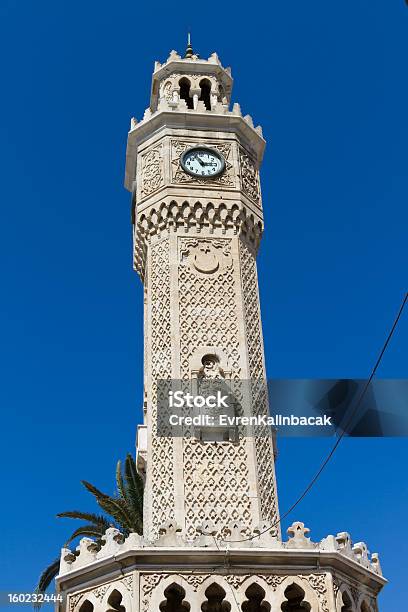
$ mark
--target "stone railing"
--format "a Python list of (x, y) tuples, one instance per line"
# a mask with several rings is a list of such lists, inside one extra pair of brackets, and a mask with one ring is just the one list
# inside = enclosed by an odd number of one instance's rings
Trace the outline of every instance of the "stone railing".
[(89, 538), (82, 538), (75, 552), (67, 548), (63, 548), (61, 552), (60, 571), (59, 576), (99, 560), (126, 552), (141, 549), (160, 547), (169, 549), (174, 548), (209, 548), (217, 550), (242, 549), (260, 549), (273, 551), (283, 551), (288, 550), (333, 552), (347, 557), (352, 561), (382, 577), (382, 573), (378, 554), (374, 553), (370, 556), (366, 545), (363, 541), (353, 545), (349, 534), (345, 532), (338, 533), (337, 536), (330, 535), (318, 542), (312, 542), (308, 536), (309, 530), (302, 522), (294, 522), (287, 531), (289, 537), (287, 541), (281, 541), (271, 535), (270, 528), (266, 523), (259, 525), (250, 536), (239, 523), (231, 523), (228, 527), (221, 530), (210, 521), (196, 527), (198, 536), (194, 541), (189, 541), (184, 538), (181, 528), (172, 521), (163, 524), (159, 532), (159, 538), (153, 542), (148, 541), (136, 533), (131, 533), (126, 539), (119, 530), (112, 527), (107, 530), (99, 543)]
[(133, 117), (131, 118), (130, 127), (130, 132), (136, 128), (142, 123), (152, 118), (156, 113), (164, 111), (176, 111), (184, 113), (208, 113), (228, 115), (242, 117), (247, 124), (260, 136), (263, 137), (262, 127), (259, 125), (255, 127), (251, 114), (243, 115), (239, 103), (234, 103), (231, 111), (229, 110), (229, 106), (218, 101), (210, 112), (206, 110), (202, 102), (199, 103), (196, 109), (189, 109), (184, 99), (176, 97), (170, 101), (166, 100), (160, 100), (158, 106), (157, 110), (153, 112), (149, 106), (144, 112), (143, 118), (139, 121)]

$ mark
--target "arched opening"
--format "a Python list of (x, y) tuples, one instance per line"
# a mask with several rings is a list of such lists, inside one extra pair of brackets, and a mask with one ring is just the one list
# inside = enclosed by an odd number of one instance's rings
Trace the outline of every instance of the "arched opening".
[(213, 583), (206, 589), (205, 594), (207, 599), (201, 606), (202, 612), (230, 612), (231, 607), (229, 603), (224, 600), (226, 594), (224, 589), (217, 584)]
[(293, 583), (286, 588), (284, 592), (284, 597), (285, 595), (287, 601), (281, 604), (281, 608), (282, 612), (310, 612), (311, 608), (310, 604), (304, 601), (305, 593), (302, 588), (297, 585)]
[(82, 604), (79, 609), (79, 612), (93, 612), (94, 608), (93, 604), (88, 600), (85, 600)]
[(122, 604), (122, 595), (118, 590), (114, 589), (108, 598), (108, 608), (107, 612), (115, 612), (113, 611), (121, 612), (125, 612), (125, 608)]
[(160, 612), (189, 612), (190, 606), (188, 603), (183, 601), (185, 596), (185, 590), (180, 586), (174, 583), (165, 589), (164, 594), (166, 599), (159, 605)]
[(353, 612), (353, 604), (350, 597), (347, 592), (343, 592), (341, 595), (343, 604), (341, 608), (341, 612)]
[(204, 102), (205, 106), (207, 110), (211, 110), (211, 101), (210, 97), (211, 89), (211, 82), (207, 79), (202, 79), (199, 84), (200, 85), (201, 93), (199, 100)]
[(241, 606), (243, 612), (270, 612), (270, 603), (263, 601), (265, 597), (265, 590), (256, 583), (249, 586), (249, 587), (245, 592), (247, 599)]
[(180, 98), (184, 100), (185, 100), (186, 104), (189, 109), (193, 109), (194, 108), (193, 104), (193, 100), (191, 96), (190, 95), (190, 82), (186, 77), (182, 77), (179, 82), (180, 90)]
[(360, 608), (361, 612), (371, 612), (371, 608), (366, 601), (363, 601)]

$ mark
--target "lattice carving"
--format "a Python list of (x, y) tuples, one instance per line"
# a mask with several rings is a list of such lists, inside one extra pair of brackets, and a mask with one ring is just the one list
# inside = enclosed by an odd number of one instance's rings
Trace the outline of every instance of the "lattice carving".
[[(255, 254), (244, 241), (240, 240), (240, 254), (242, 289), (244, 308), (244, 314), (249, 365), (249, 371), (250, 379), (253, 380), (251, 404), (253, 413), (262, 415), (269, 413), (267, 391), (265, 384), (265, 372), (263, 358), (263, 342), (261, 324), (256, 263)], [(263, 519), (273, 525), (279, 518), (277, 500), (272, 441), (267, 432), (257, 429), (255, 441), (258, 487)], [(278, 535), (278, 529), (274, 528), (272, 532)], [(261, 381), (257, 385), (256, 381)]]
[[(158, 424), (157, 419), (165, 416), (158, 414), (157, 406), (159, 401), (157, 380), (166, 380), (171, 378), (172, 353), (170, 317), (170, 276), (169, 253), (169, 240), (165, 239), (152, 247), (150, 276), (151, 288), (151, 341), (152, 401), (151, 411), (152, 425), (152, 460), (148, 462), (148, 467), (151, 471), (150, 480), (151, 488), (152, 535), (156, 536), (160, 525), (170, 519), (174, 518), (174, 468), (173, 439), (169, 437), (157, 437)], [(166, 432), (168, 424), (160, 423), (160, 430), (162, 434)]]
[(143, 198), (157, 191), (164, 183), (163, 160), (162, 150), (164, 145), (160, 144), (142, 154), (141, 161), (142, 166), (141, 177), (141, 194)]
[(246, 152), (240, 147), (240, 157), (241, 181), (242, 191), (254, 202), (258, 204), (260, 200), (260, 195), (259, 174), (254, 162)]
[[(189, 256), (190, 251), (207, 245), (208, 239), (181, 238), (179, 242), (180, 261), (179, 270), (179, 314), (181, 334), (181, 377), (186, 381), (191, 377), (190, 358), (197, 348), (208, 345), (222, 347), (229, 359), (233, 379), (238, 380), (241, 372), (235, 285), (233, 263), (230, 253), (230, 241), (226, 239), (211, 239), (209, 258), (212, 250), (223, 263), (222, 267), (215, 266), (213, 273), (204, 274), (197, 270)], [(186, 521), (186, 532), (189, 537), (195, 537), (197, 524), (209, 519), (223, 526), (235, 519), (251, 528), (251, 510), (248, 480), (248, 459), (245, 439), (241, 438), (238, 444), (224, 443), (204, 444), (185, 435), (183, 439), (183, 456)]]
[(225, 170), (221, 175), (214, 177), (210, 177), (203, 179), (197, 178), (186, 173), (181, 166), (180, 162), (182, 154), (188, 149), (198, 144), (196, 141), (190, 142), (175, 140), (171, 140), (171, 147), (172, 183), (178, 183), (196, 185), (204, 185), (230, 187), (235, 187), (235, 179), (233, 167), (230, 160), (232, 153), (232, 145), (229, 143), (205, 143), (205, 145), (214, 149), (220, 153), (225, 158)]

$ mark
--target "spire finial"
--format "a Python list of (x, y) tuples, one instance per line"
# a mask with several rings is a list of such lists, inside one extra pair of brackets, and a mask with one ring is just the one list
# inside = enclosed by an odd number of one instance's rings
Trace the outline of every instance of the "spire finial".
[(191, 43), (191, 36), (190, 32), (188, 32), (187, 39), (187, 46), (184, 58), (191, 58), (194, 54), (194, 52)]

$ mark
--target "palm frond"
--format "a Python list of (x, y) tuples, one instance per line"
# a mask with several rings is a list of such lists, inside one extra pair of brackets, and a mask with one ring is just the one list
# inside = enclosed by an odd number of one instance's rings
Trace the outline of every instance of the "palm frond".
[(107, 498), (111, 497), (110, 496), (96, 488), (96, 487), (87, 481), (83, 480), (81, 482), (86, 489), (99, 501), (99, 499)]
[(76, 529), (71, 535), (65, 543), (65, 547), (69, 544), (79, 536), (95, 538), (100, 539), (104, 535), (105, 531), (104, 527), (98, 527), (92, 524), (87, 524), (89, 525), (84, 525)]
[(59, 572), (60, 562), (60, 558), (58, 557), (42, 572), (35, 590), (36, 593), (44, 593), (47, 589), (51, 583), (53, 579), (57, 576)]
[(132, 529), (138, 533), (141, 534), (143, 530), (143, 480), (137, 471), (135, 462), (132, 456), (129, 453), (126, 458), (125, 465), (126, 494), (126, 498), (132, 511)]
[(116, 468), (116, 483), (119, 495), (124, 499), (126, 499), (126, 491), (123, 480), (122, 473), (122, 469), (121, 460), (118, 460)]
[(103, 510), (117, 521), (119, 525), (122, 530), (128, 532), (132, 530), (132, 522), (130, 512), (126, 500), (119, 498), (114, 498), (109, 497), (102, 499), (98, 500), (98, 503)]
[[(66, 542), (66, 546), (79, 537), (90, 537), (96, 539), (96, 543), (100, 545), (106, 529), (112, 526), (120, 528), (126, 537), (132, 531), (142, 534), (143, 529), (143, 481), (136, 469), (136, 465), (132, 455), (128, 454), (125, 461), (123, 476), (122, 471), (122, 464), (119, 460), (116, 467), (116, 483), (119, 497), (113, 497), (103, 492), (87, 481), (81, 481), (83, 485), (96, 499), (99, 506), (108, 516), (74, 510), (56, 514), (60, 518), (68, 518), (87, 521), (75, 530)], [(60, 570), (60, 559), (58, 558), (44, 570), (39, 579), (36, 592), (44, 593)]]
[(92, 513), (83, 512), (74, 510), (75, 511), (68, 511), (56, 514), (58, 518), (68, 518), (84, 520), (94, 524), (95, 525), (101, 525), (106, 527), (106, 530), (110, 526), (110, 522), (108, 521), (106, 517)]

